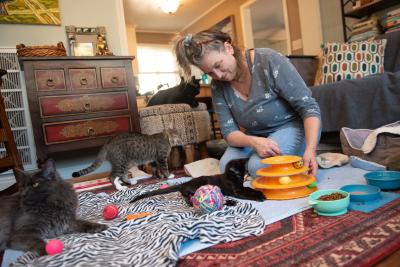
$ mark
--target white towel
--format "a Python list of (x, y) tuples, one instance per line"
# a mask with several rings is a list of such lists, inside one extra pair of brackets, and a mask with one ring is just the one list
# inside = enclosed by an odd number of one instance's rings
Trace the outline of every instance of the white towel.
[(364, 143), (361, 148), (364, 153), (367, 154), (371, 152), (375, 147), (377, 140), (378, 135), (382, 133), (389, 133), (393, 134), (400, 135), (400, 121), (398, 121), (381, 127), (376, 129), (368, 135), (364, 142)]

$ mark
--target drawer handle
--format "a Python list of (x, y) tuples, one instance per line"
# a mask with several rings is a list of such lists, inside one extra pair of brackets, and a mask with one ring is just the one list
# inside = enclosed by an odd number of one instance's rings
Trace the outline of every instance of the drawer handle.
[(90, 111), (90, 103), (86, 103), (84, 106), (85, 111)]
[(93, 127), (89, 127), (87, 130), (88, 135), (91, 136), (95, 135), (95, 129), (94, 131)]
[(54, 82), (53, 78), (48, 78), (46, 82), (47, 86), (50, 87), (54, 87), (55, 86), (55, 82)]
[(118, 77), (114, 76), (113, 78), (112, 76), (111, 82), (115, 84), (118, 82)]
[(84, 77), (82, 77), (80, 81), (80, 84), (83, 85), (87, 85), (88, 82), (86, 78)]

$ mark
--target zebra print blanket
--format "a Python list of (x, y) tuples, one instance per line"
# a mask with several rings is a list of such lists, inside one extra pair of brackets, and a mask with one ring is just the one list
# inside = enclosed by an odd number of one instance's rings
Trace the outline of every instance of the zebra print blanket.
[[(199, 238), (201, 242), (207, 242), (213, 244), (234, 241), (249, 236), (262, 234), (265, 226), (264, 221), (255, 208), (249, 203), (241, 203), (233, 207), (226, 207), (222, 210), (207, 214), (200, 214), (194, 209), (186, 204), (180, 193), (174, 193), (152, 197), (130, 204), (130, 199), (145, 192), (158, 189), (160, 185), (148, 185), (117, 192), (111, 195), (103, 194), (83, 193), (79, 195), (80, 207), (77, 215), (81, 218), (108, 224), (111, 228), (100, 233), (94, 234), (74, 234), (61, 236), (58, 238), (64, 242), (64, 249), (62, 253), (54, 256), (44, 256), (39, 258), (35, 255), (29, 252), (19, 257), (12, 266), (175, 266), (178, 260), (178, 252), (182, 243), (187, 240)], [(103, 207), (111, 203), (117, 204), (119, 208), (119, 217), (111, 221), (104, 221), (101, 215)], [(125, 215), (149, 211), (154, 215), (124, 222)]]

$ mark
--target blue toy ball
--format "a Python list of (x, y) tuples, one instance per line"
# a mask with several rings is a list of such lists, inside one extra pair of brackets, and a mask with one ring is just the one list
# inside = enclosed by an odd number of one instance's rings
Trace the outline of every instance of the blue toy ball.
[(192, 198), (192, 203), (194, 208), (201, 210), (204, 213), (210, 213), (214, 211), (223, 209), (224, 203), (224, 197), (219, 187), (217, 186), (209, 185), (205, 185), (198, 188)]

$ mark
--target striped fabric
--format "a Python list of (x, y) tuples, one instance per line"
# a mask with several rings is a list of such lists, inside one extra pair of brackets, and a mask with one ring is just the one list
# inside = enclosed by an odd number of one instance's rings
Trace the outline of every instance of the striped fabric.
[[(136, 188), (117, 192), (111, 195), (86, 192), (79, 195), (80, 207), (78, 215), (82, 218), (109, 224), (110, 228), (102, 233), (92, 234), (74, 234), (61, 236), (58, 238), (64, 242), (64, 250), (61, 254), (37, 258), (30, 252), (26, 253), (18, 259), (14, 266), (175, 266), (178, 259), (178, 251), (183, 241), (198, 238), (203, 242), (214, 244), (238, 240), (248, 236), (263, 234), (265, 224), (262, 218), (250, 203), (241, 203), (234, 207), (226, 207), (222, 210), (205, 215), (200, 214), (186, 204), (180, 193), (161, 195), (146, 199), (130, 204), (129, 200), (142, 193), (158, 189), (159, 185), (140, 186)], [(104, 221), (101, 216), (102, 209), (105, 205), (111, 203), (118, 204), (120, 216), (112, 221)], [(125, 215), (151, 211), (154, 215), (124, 222)]]
[(328, 43), (324, 45), (323, 52), (323, 58), (320, 84), (324, 84), (336, 82), (346, 79), (358, 79), (370, 75), (384, 72), (384, 53), (387, 40), (382, 38), (381, 40), (367, 41), (362, 41), (347, 43)]

